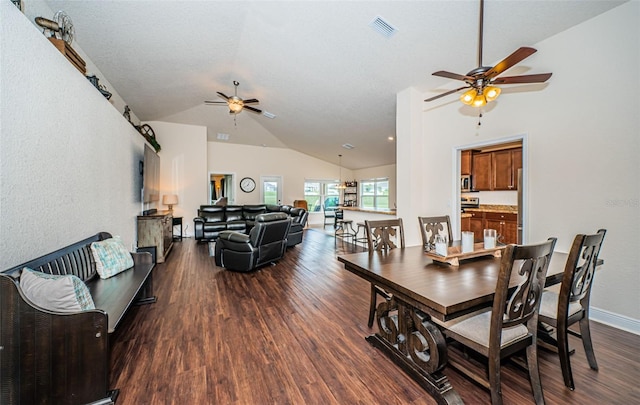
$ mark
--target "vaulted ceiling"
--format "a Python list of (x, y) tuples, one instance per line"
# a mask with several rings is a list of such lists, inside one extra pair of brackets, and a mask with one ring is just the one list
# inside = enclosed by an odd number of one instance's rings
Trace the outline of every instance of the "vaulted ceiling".
[[(395, 163), (395, 135), (396, 93), (408, 87), (435, 94), (461, 85), (431, 75), (433, 71), (444, 70), (463, 74), (477, 66), (478, 1), (130, 1), (45, 0), (53, 11), (64, 10), (74, 22), (76, 41), (142, 121), (158, 120), (207, 126), (209, 141), (216, 141), (219, 133), (229, 135), (227, 142), (290, 148), (332, 163), (338, 163), (338, 154), (343, 154), (342, 164), (347, 168), (356, 169)], [(619, 5), (625, 1), (540, 0), (507, 1), (487, 0), (485, 6), (484, 65), (492, 65), (521, 46), (530, 46)], [(275, 115), (273, 119), (246, 111), (233, 117), (224, 106), (205, 105), (204, 100), (220, 100), (215, 92), (233, 95), (233, 80), (240, 82), (238, 93), (242, 98), (258, 98), (260, 102), (256, 107)], [(553, 61), (540, 57), (539, 52), (512, 68), (514, 74), (553, 72)], [(378, 16), (398, 30), (388, 39), (368, 25)], [(504, 92), (499, 102), (508, 102), (508, 97), (526, 97), (526, 92)], [(439, 102), (458, 102), (453, 94)], [(342, 144), (354, 145), (352, 150), (343, 149)]]

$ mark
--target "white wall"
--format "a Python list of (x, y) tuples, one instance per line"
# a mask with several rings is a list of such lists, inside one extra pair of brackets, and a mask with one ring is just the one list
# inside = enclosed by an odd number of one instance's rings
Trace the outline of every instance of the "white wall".
[(151, 121), (146, 123), (152, 127), (161, 148), (160, 155), (160, 209), (164, 210), (168, 208), (162, 204), (162, 196), (166, 194), (178, 194), (178, 204), (173, 207), (173, 217), (183, 217), (183, 236), (193, 236), (193, 219), (196, 215), (198, 207), (207, 202), (207, 132), (206, 127), (200, 126)]
[[(592, 316), (640, 333), (639, 254), (637, 232), (640, 227), (640, 183), (637, 179), (640, 168), (640, 113), (639, 94), (640, 2), (632, 1), (535, 45), (538, 52), (520, 64), (532, 68), (531, 73), (551, 71), (553, 75), (545, 89), (529, 86), (530, 91), (509, 93), (506, 89), (498, 100), (485, 111), (481, 128), (477, 128), (477, 113), (464, 106), (453, 96), (436, 105), (425, 104), (422, 100), (433, 94), (420, 94), (414, 88), (398, 93), (398, 185), (399, 217), (416, 218), (421, 210), (453, 214), (451, 202), (457, 186), (453, 151), (456, 147), (524, 134), (527, 138), (529, 171), (527, 241), (541, 241), (552, 235), (558, 237), (557, 251), (567, 251), (576, 233), (593, 233), (600, 227), (609, 229), (601, 254), (606, 263), (596, 277), (592, 295)], [(420, 176), (420, 186), (401, 180), (422, 172), (443, 174), (438, 176)], [(421, 206), (410, 203), (405, 206), (403, 198), (414, 202), (421, 195)], [(406, 151), (421, 150), (419, 157)], [(415, 115), (416, 108), (423, 112)]]
[(135, 241), (135, 219), (141, 208), (140, 197), (141, 179), (137, 164), (142, 158), (144, 140), (111, 104), (65, 58), (12, 3), (3, 0), (0, 4), (1, 49), (0, 74), (0, 269), (8, 268), (101, 231), (106, 231), (122, 236), (128, 247)]

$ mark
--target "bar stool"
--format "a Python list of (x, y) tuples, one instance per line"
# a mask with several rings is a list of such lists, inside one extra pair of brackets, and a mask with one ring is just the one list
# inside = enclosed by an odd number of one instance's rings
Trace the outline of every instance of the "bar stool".
[[(356, 222), (357, 228), (354, 240), (356, 244), (358, 243), (362, 243), (366, 246), (368, 242), (366, 241), (368, 240), (366, 230), (366, 226), (364, 222), (358, 222), (357, 224)], [(363, 232), (363, 236), (361, 237), (357, 236), (360, 234), (361, 228)]]
[(353, 220), (336, 219), (336, 223), (334, 235), (334, 247), (337, 247), (337, 240), (339, 236), (344, 244), (344, 240), (351, 237), (351, 243), (355, 244), (356, 233), (353, 227)]

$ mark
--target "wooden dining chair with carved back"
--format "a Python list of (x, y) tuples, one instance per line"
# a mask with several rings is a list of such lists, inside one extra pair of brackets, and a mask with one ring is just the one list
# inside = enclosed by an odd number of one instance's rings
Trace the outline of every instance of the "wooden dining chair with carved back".
[[(502, 404), (501, 377), (501, 359), (526, 350), (526, 362), (533, 394), (536, 404), (545, 404), (539, 374), (536, 339), (537, 333), (538, 313), (549, 263), (557, 238), (550, 238), (546, 242), (533, 245), (508, 245), (503, 253), (492, 307), (489, 311), (485, 310), (445, 322), (433, 319), (441, 328), (447, 338), (461, 343), (464, 349), (469, 348), (481, 355), (487, 362), (488, 378), (484, 378), (482, 372), (475, 371), (473, 366), (463, 360), (465, 356), (454, 357), (449, 351), (449, 364), (491, 392), (491, 403), (495, 405)], [(517, 286), (509, 286), (514, 272), (519, 274)]]
[[(593, 235), (578, 234), (574, 239), (565, 267), (559, 292), (549, 289), (545, 289), (542, 298), (540, 310), (539, 321), (555, 329), (557, 341), (556, 348), (558, 352), (565, 386), (574, 391), (575, 387), (571, 367), (568, 343), (568, 334), (581, 338), (587, 359), (591, 369), (598, 370), (589, 327), (589, 304), (591, 288), (600, 250), (606, 233), (606, 229), (600, 229)], [(579, 333), (568, 328), (575, 323), (579, 323), (580, 331)]]
[[(365, 220), (365, 226), (368, 248), (370, 254), (376, 251), (380, 251), (385, 252), (392, 249), (399, 248), (404, 249), (405, 243), (403, 223), (401, 218), (396, 219), (382, 220)], [(371, 297), (368, 324), (370, 328), (373, 326), (377, 304), (377, 296), (379, 295), (388, 301), (392, 296), (380, 287), (372, 283), (371, 286)]]
[(448, 242), (452, 241), (453, 237), (450, 219), (449, 215), (444, 216), (422, 217), (418, 217), (424, 249), (427, 250), (434, 246), (434, 240), (436, 235), (443, 235)]

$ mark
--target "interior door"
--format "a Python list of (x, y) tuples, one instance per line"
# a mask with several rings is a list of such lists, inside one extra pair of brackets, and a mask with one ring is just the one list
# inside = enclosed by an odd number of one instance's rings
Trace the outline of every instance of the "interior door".
[(282, 176), (261, 176), (261, 200), (266, 204), (280, 205), (282, 200)]

